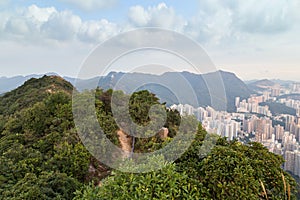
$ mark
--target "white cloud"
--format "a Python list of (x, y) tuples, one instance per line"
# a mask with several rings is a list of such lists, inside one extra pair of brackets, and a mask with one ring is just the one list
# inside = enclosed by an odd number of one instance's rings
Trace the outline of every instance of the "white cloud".
[[(268, 0), (264, 1), (256, 0), (248, 2), (242, 1), (238, 2), (231, 0), (201, 0), (199, 3), (199, 10), (196, 16), (185, 19), (171, 7), (164, 3), (160, 3), (154, 6), (144, 7), (137, 5), (129, 8), (128, 17), (129, 21), (122, 24), (118, 24), (111, 22), (106, 19), (92, 20), (83, 20), (78, 16), (67, 10), (59, 11), (54, 7), (46, 7), (42, 8), (34, 5), (8, 13), (0, 10), (0, 34), (2, 40), (9, 39), (16, 39), (31, 42), (41, 42), (49, 40), (66, 41), (78, 40), (84, 42), (91, 43), (100, 42), (123, 31), (138, 27), (159, 27), (181, 32), (190, 36), (203, 44), (218, 45), (222, 44), (224, 46), (233, 43), (248, 41), (252, 41), (256, 38), (261, 37), (255, 35), (265, 35), (282, 34), (299, 25), (299, 16), (300, 3), (296, 0), (285, 1), (277, 0)], [(73, 3), (79, 3), (95, 7), (106, 4), (102, 1), (75, 1)]]
[(41, 8), (35, 5), (30, 5), (32, 6), (29, 6), (24, 15), (27, 18), (31, 18), (33, 21), (40, 22), (40, 23), (48, 21), (49, 17), (53, 14), (57, 13), (57, 10), (53, 7), (51, 7)]
[(199, 3), (199, 9), (198, 14), (189, 20), (185, 30), (185, 33), (191, 36), (202, 43), (214, 45), (223, 44), (223, 46), (230, 46), (233, 44), (238, 44), (250, 42), (263, 38), (266, 44), (268, 40), (265, 36), (271, 37), (280, 34), (282, 35), (290, 31), (297, 26), (299, 27), (300, 17), (299, 11), (300, 7), (300, 2), (296, 0), (285, 1), (277, 0), (269, 0), (263, 1), (259, 0), (247, 1), (221, 0), (201, 0)]
[(199, 14), (191, 19), (188, 24), (188, 25), (185, 30), (185, 33), (191, 36), (202, 43), (209, 43), (218, 44), (229, 37), (233, 34), (231, 27), (232, 20), (231, 17), (232, 13), (228, 10), (224, 9), (216, 11), (216, 10), (211, 13), (207, 13), (203, 11), (199, 12)]
[[(287, 66), (298, 67), (299, 59), (298, 53), (300, 48), (297, 38), (300, 33), (300, 0), (257, 0), (247, 1), (225, 0), (199, 0), (199, 7), (196, 15), (185, 19), (180, 11), (169, 5), (162, 3), (152, 6), (146, 7), (138, 5), (129, 8), (127, 21), (117, 23), (104, 19), (85, 20), (69, 10), (59, 10), (54, 7), (41, 7), (34, 5), (24, 8), (13, 8), (0, 10), (0, 41), (3, 51), (10, 51), (9, 55), (3, 54), (1, 62), (8, 62), (2, 66), (19, 66), (23, 65), (39, 67), (48, 63), (53, 66), (63, 67), (67, 66), (72, 67), (76, 62), (80, 62), (78, 58), (89, 51), (92, 45), (105, 40), (123, 31), (130, 30), (137, 27), (160, 27), (181, 32), (192, 37), (203, 45), (216, 64), (232, 67), (232, 71), (244, 72), (245, 77), (258, 65), (283, 67)], [(91, 0), (85, 1), (73, 0), (73, 4), (85, 10), (98, 9), (111, 5), (111, 2), (100, 0)], [(126, 42), (139, 42), (139, 37), (126, 38)], [(33, 58), (35, 53), (40, 57), (40, 64), (33, 59), (29, 58), (31, 54)], [(26, 55), (19, 59), (13, 57), (26, 50)], [(56, 54), (52, 58), (46, 56), (52, 51)], [(72, 57), (76, 57), (76, 61), (68, 65)], [(59, 57), (64, 53), (70, 56), (66, 58)], [(168, 42), (167, 38), (162, 36), (161, 41)], [(71, 53), (78, 50), (82, 51), (75, 54)], [(71, 0), (60, 0), (71, 3)], [(48, 53), (41, 55), (43, 50)], [(126, 45), (126, 43), (120, 43), (119, 45)], [(0, 1), (0, 4), (8, 0)], [(243, 66), (239, 70), (237, 66)]]
[(12, 33), (12, 34), (21, 35), (27, 35), (31, 33), (33, 31), (29, 30), (31, 29), (31, 25), (26, 19), (19, 17), (11, 17), (7, 22), (5, 28), (6, 31)]
[(149, 15), (149, 14), (142, 6), (139, 5), (135, 6), (134, 6), (129, 9), (129, 14), (128, 12), (129, 18), (134, 25), (139, 26), (146, 26), (150, 20), (152, 18)]
[(41, 8), (35, 5), (32, 5), (26, 8), (19, 9), (13, 13), (4, 12), (0, 12), (0, 34), (2, 40), (16, 40), (25, 43), (27, 42), (31, 44), (38, 43), (44, 43), (50, 41), (74, 41), (78, 40), (84, 42), (92, 43), (96, 42), (100, 42), (118, 33), (119, 31), (118, 25), (112, 23), (105, 19), (97, 20), (99, 21), (91, 20), (83, 21), (80, 17), (67, 10), (61, 11), (56, 10), (54, 7), (49, 7)]
[(171, 7), (168, 7), (165, 3), (161, 3), (156, 6), (150, 7), (146, 9), (138, 5), (130, 8), (128, 16), (130, 21), (134, 26), (141, 27), (158, 27), (170, 29), (178, 31), (182, 31), (183, 30), (185, 25), (186, 25), (186, 21), (181, 16), (176, 14), (175, 10)]
[(299, 2), (294, 1), (270, 0), (262, 1), (256, 0), (258, 1), (249, 1), (241, 3), (233, 10), (233, 18), (235, 21), (235, 25), (243, 31), (251, 33), (257, 33), (268, 34), (284, 32), (290, 29), (295, 22), (297, 17), (297, 13), (299, 10)]
[(51, 15), (47, 21), (41, 26), (41, 33), (45, 34), (47, 37), (52, 39), (59, 40), (71, 40), (75, 38), (81, 26), (82, 22), (80, 17), (72, 14), (70, 11), (61, 11), (63, 12), (58, 12)]
[(74, 5), (79, 8), (83, 10), (88, 11), (97, 10), (110, 7), (114, 5), (115, 4), (117, 0), (61, 0), (59, 1), (67, 3), (73, 5)]
[(203, 0), (199, 2), (200, 4), (200, 10), (199, 12), (204, 14), (208, 18), (213, 17), (217, 17), (219, 13), (226, 12), (231, 13), (226, 16), (222, 15), (218, 18), (212, 19), (215, 21), (228, 19), (227, 21), (231, 20), (230, 27), (236, 31), (250, 33), (267, 34), (278, 33), (287, 31), (298, 21), (299, 17), (300, 2), (297, 0), (281, 1), (283, 0), (267, 0), (263, 1), (259, 0), (248, 1), (218, 0)]
[(0, 13), (3, 17), (2, 24), (1, 35), (4, 35), (3, 39), (18, 39), (18, 41), (27, 41), (31, 42), (37, 40), (41, 37), (40, 28), (43, 23), (45, 23), (52, 14), (57, 13), (56, 9), (54, 7), (44, 8), (40, 8), (35, 5), (33, 5), (26, 8), (20, 8), (13, 12), (4, 12)]
[(119, 29), (117, 25), (108, 21), (104, 19), (103, 19), (99, 21), (89, 21), (85, 22), (82, 24), (78, 33), (78, 37), (81, 41), (88, 42), (99, 42), (103, 41), (108, 38), (112, 36), (117, 34), (119, 31)]

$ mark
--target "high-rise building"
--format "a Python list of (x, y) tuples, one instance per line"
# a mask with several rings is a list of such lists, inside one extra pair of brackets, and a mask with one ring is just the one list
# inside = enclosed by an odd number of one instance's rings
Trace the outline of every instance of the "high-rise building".
[(235, 105), (237, 109), (239, 106), (240, 101), (240, 97), (236, 97), (235, 100)]
[(274, 127), (275, 131), (274, 129), (275, 135), (275, 139), (278, 140), (282, 140), (282, 139), (284, 132), (284, 127), (279, 125), (277, 125)]
[(271, 91), (271, 95), (272, 97), (276, 97), (280, 95), (280, 88), (276, 87), (274, 88), (272, 88)]
[(295, 159), (294, 166), (295, 164), (294, 168), (294, 171), (293, 171), (295, 175), (296, 175), (300, 176), (300, 151), (296, 150), (297, 151), (294, 151), (295, 155)]
[(292, 172), (294, 172), (295, 166), (295, 153), (292, 151), (286, 151), (284, 155), (285, 161), (286, 161), (284, 165), (284, 170)]

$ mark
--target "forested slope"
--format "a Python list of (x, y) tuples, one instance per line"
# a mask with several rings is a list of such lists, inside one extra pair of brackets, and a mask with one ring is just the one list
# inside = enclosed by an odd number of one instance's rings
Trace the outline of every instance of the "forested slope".
[[(163, 199), (295, 199), (295, 180), (280, 168), (284, 160), (279, 156), (272, 154), (260, 144), (254, 143), (243, 145), (236, 141), (229, 142), (215, 135), (206, 133), (199, 124), (198, 129), (195, 133), (195, 140), (183, 156), (173, 162), (167, 162), (163, 155), (148, 158), (151, 161), (162, 167), (162, 169), (140, 174), (120, 172), (103, 165), (100, 160), (96, 160), (88, 151), (82, 143), (76, 131), (73, 119), (71, 95), (73, 88), (69, 83), (59, 77), (53, 76), (46, 76), (40, 79), (31, 79), (22, 86), (0, 98), (0, 199)], [(157, 134), (149, 138), (136, 138), (134, 152), (141, 153), (155, 151), (162, 148), (175, 138), (178, 133), (178, 128), (182, 120), (177, 111), (167, 110), (164, 104), (159, 104), (159, 98), (147, 91), (139, 91), (130, 97), (130, 114), (136, 123), (144, 125), (148, 123), (150, 119), (147, 113), (154, 104), (160, 105), (167, 112), (167, 120), (164, 125), (169, 131), (167, 138), (162, 138)], [(110, 140), (117, 145), (121, 146), (118, 135), (119, 128), (114, 120), (111, 109), (111, 102), (112, 90), (105, 91), (99, 88), (94, 91), (96, 99), (95, 104), (99, 123)], [(190, 116), (185, 119), (191, 122), (195, 122), (195, 118)], [(216, 141), (214, 148), (207, 152), (202, 149), (210, 150), (212, 142)], [(120, 97), (126, 97), (125, 93), (119, 92)], [(128, 141), (132, 142), (132, 136), (128, 136)], [(128, 166), (132, 160), (128, 159)]]

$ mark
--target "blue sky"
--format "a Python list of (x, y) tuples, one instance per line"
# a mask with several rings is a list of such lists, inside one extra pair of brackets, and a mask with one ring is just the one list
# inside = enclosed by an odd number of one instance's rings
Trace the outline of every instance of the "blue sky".
[[(123, 32), (143, 27), (159, 27), (179, 32), (197, 41), (206, 51), (218, 69), (234, 72), (241, 78), (245, 80), (264, 78), (276, 78), (300, 81), (300, 42), (299, 38), (300, 32), (300, 2), (296, 0), (257, 0), (245, 1), (223, 0), (193, 0), (186, 2), (179, 0), (146, 0), (142, 1), (134, 0), (43, 0), (39, 1), (27, 0), (0, 0), (0, 63), (1, 69), (0, 76), (26, 75), (36, 73), (56, 72), (62, 75), (76, 76), (83, 61), (98, 44)], [(119, 70), (126, 71), (126, 66)]]
[(24, 7), (29, 6), (34, 4), (40, 7), (48, 7), (55, 6), (59, 11), (66, 10), (72, 10), (74, 14), (80, 15), (85, 20), (91, 19), (95, 19), (108, 18), (108, 19), (121, 22), (123, 18), (127, 16), (128, 12), (128, 8), (133, 6), (140, 5), (144, 7), (155, 6), (163, 2), (168, 5), (172, 5), (178, 12), (186, 16), (186, 17), (190, 17), (197, 12), (197, 8), (199, 4), (197, 1), (190, 1), (189, 4), (183, 4), (182, 1), (167, 0), (165, 1), (158, 0), (144, 1), (137, 0), (115, 1), (110, 1), (113, 3), (109, 3), (109, 0), (104, 2), (108, 2), (107, 5), (93, 8), (86, 8), (82, 5), (78, 5), (78, 3), (69, 3), (73, 1), (67, 1), (53, 0), (49, 1), (43, 0), (45, 1), (21, 0), (15, 0), (14, 4), (10, 4), (10, 7)]

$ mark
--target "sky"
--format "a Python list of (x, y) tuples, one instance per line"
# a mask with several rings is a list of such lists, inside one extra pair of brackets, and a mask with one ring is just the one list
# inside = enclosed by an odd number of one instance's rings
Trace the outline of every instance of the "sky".
[[(195, 41), (203, 48), (214, 64), (217, 69), (233, 72), (243, 80), (260, 79), (267, 78), (300, 81), (300, 11), (300, 0), (252, 0), (246, 1), (224, 0), (191, 0), (187, 3), (181, 0), (88, 0), (43, 0), (39, 1), (27, 0), (0, 0), (0, 76), (8, 76), (36, 74), (55, 72), (63, 76), (69, 76), (76, 77), (79, 72), (84, 61), (98, 45), (122, 33), (144, 27), (155, 27), (175, 31)], [(120, 65), (119, 71), (128, 71), (132, 56)], [(180, 71), (179, 60), (175, 69)], [(174, 63), (177, 59), (171, 59)]]

